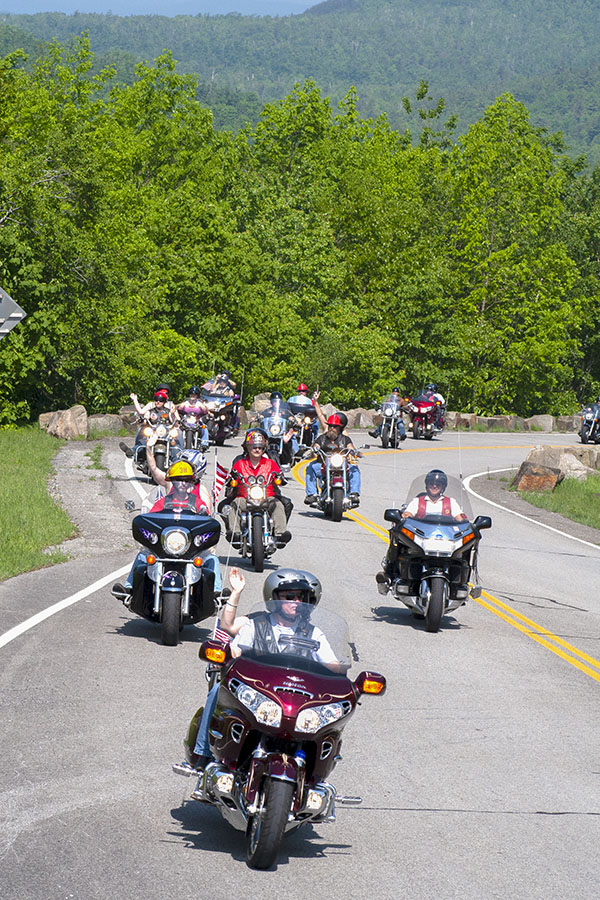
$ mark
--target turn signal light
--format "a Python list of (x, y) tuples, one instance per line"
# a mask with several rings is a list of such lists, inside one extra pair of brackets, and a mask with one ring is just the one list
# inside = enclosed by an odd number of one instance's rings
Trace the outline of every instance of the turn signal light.
[(206, 659), (209, 661), (220, 664), (224, 663), (226, 660), (226, 654), (225, 650), (220, 649), (211, 647), (207, 647), (204, 654)]
[(193, 565), (199, 568), (203, 565), (203, 558), (199, 556), (193, 559)]
[(364, 693), (378, 694), (382, 692), (385, 686), (385, 685), (381, 680), (367, 679), (363, 683), (363, 689)]
[(362, 671), (354, 683), (356, 688), (360, 694), (381, 694), (385, 693), (386, 687), (386, 680), (384, 676), (374, 672)]
[(414, 533), (404, 526), (402, 529), (401, 527), (401, 533), (402, 533), (409, 538), (409, 539), (414, 540)]
[(238, 484), (238, 483), (237, 479), (232, 479), (230, 482), (230, 483), (232, 487), (236, 487)]
[(146, 557), (146, 563), (149, 565), (154, 565), (156, 562), (156, 557), (151, 554)]

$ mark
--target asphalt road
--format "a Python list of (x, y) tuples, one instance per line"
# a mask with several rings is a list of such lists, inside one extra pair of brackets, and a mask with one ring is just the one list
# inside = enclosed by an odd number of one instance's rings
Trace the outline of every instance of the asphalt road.
[[(408, 440), (401, 451), (377, 452), (363, 459), (363, 498), (358, 521), (331, 522), (302, 505), (303, 488), (293, 480), (286, 490), (297, 505), (290, 523), (295, 539), (273, 558), (274, 563), (311, 569), (323, 580), (325, 604), (347, 617), (360, 660), (352, 671), (370, 667), (389, 678), (385, 697), (366, 697), (345, 732), (344, 757), (332, 778), (340, 793), (363, 796), (363, 807), (338, 810), (337, 824), (303, 828), (285, 837), (277, 870), (256, 873), (245, 866), (243, 836), (224, 822), (217, 811), (187, 799), (190, 782), (171, 774), (170, 763), (182, 758), (181, 742), (191, 714), (204, 701), (205, 683), (197, 649), (207, 629), (187, 628), (178, 648), (162, 647), (158, 627), (133, 616), (102, 587), (0, 647), (0, 704), (3, 727), (0, 736), (0, 894), (4, 900), (83, 900), (259, 897), (276, 900), (322, 895), (333, 900), (406, 897), (415, 900), (461, 898), (589, 898), (597, 896), (600, 834), (600, 613), (598, 581), (600, 550), (473, 499), (474, 513), (491, 514), (494, 523), (481, 542), (480, 573), (485, 595), (445, 619), (440, 633), (431, 635), (401, 605), (377, 594), (373, 576), (385, 551), (383, 509), (403, 500), (410, 481), (433, 466), (466, 476), (519, 464), (533, 441), (526, 435), (474, 434), (445, 436), (430, 444)], [(0, 634), (129, 563), (132, 553), (120, 550), (124, 543), (98, 556), (15, 578), (0, 587)], [(263, 577), (246, 568), (248, 585), (240, 607), (248, 608), (260, 598)], [(535, 443), (572, 444), (576, 436), (535, 435)], [(107, 463), (124, 475), (122, 455), (112, 454)], [(125, 479), (119, 485), (124, 497), (136, 496)], [(233, 446), (219, 453), (225, 463), (237, 452)], [(485, 489), (485, 477), (472, 483), (474, 490)], [(228, 544), (218, 547), (225, 563)]]

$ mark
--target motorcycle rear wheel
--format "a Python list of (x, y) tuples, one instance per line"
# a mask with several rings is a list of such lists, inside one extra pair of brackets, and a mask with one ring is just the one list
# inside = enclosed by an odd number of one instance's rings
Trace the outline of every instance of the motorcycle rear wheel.
[(422, 427), (420, 423), (416, 422), (413, 425), (413, 437), (414, 439), (418, 439), (421, 437), (422, 433)]
[(587, 426), (583, 426), (580, 432), (580, 436), (582, 444), (587, 444), (589, 440), (589, 433), (590, 435), (589, 429)]
[(344, 491), (342, 487), (334, 487), (332, 490), (332, 500), (331, 515), (332, 521), (337, 522), (341, 521), (343, 510)]
[(250, 820), (247, 831), (247, 859), (250, 867), (258, 869), (266, 869), (271, 867), (276, 861), (291, 807), (295, 785), (289, 782), (269, 779), (264, 790), (262, 808), (259, 813)]
[(433, 431), (429, 431), (431, 432), (425, 432), (423, 435), (424, 439), (427, 440), (432, 440), (432, 439), (434, 435)]
[(161, 635), (163, 644), (167, 646), (177, 646), (181, 623), (181, 607), (182, 595), (179, 593), (170, 593), (163, 593), (162, 602)]
[(263, 572), (264, 568), (264, 550), (263, 539), (262, 516), (254, 516), (252, 520), (252, 560), (255, 571), (259, 573)]
[(425, 619), (425, 631), (435, 633), (439, 631), (444, 609), (444, 603), (445, 583), (443, 578), (435, 577), (431, 579), (430, 591), (431, 591), (429, 603)]
[(390, 433), (390, 429), (388, 425), (384, 425), (381, 434), (382, 448), (387, 449), (389, 445)]

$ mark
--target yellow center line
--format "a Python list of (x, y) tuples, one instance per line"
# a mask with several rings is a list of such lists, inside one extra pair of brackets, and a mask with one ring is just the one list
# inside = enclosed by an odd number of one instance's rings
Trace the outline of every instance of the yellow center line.
[[(495, 615), (534, 641), (552, 652), (596, 681), (600, 681), (600, 661), (582, 651), (534, 621), (525, 616), (488, 592), (483, 590), (481, 598), (470, 598), (477, 604)], [(366, 517), (354, 511), (343, 514), (348, 518), (386, 543), (390, 541), (388, 530), (378, 525)], [(295, 466), (291, 473), (298, 482), (304, 486), (304, 472), (309, 461), (304, 461)], [(599, 671), (595, 671), (579, 660), (583, 660)], [(395, 451), (374, 451), (374, 453), (385, 453)]]

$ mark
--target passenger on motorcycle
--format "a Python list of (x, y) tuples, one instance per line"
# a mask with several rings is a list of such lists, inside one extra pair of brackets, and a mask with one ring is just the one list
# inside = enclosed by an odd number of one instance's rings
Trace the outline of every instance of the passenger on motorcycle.
[[(388, 399), (390, 401), (399, 403), (403, 403), (405, 399), (401, 396), (400, 387), (394, 387)], [(402, 417), (399, 416), (397, 426), (401, 441), (406, 440), (406, 433)], [(368, 432), (371, 437), (376, 438), (380, 437), (383, 423), (381, 422), (375, 429)], [(378, 410), (378, 412), (381, 408), (381, 405)]]
[(234, 390), (237, 383), (231, 380), (231, 373), (224, 371), (202, 385), (202, 388), (208, 393), (213, 394), (217, 394), (225, 396), (234, 396)]
[[(191, 416), (199, 420), (203, 416), (210, 415), (208, 408), (202, 401), (200, 388), (195, 385), (189, 388), (187, 400), (175, 407), (179, 418), (186, 416)], [(201, 438), (201, 448), (204, 452), (209, 446), (209, 433), (206, 424), (202, 421)]]
[(438, 390), (437, 384), (431, 383), (425, 387), (425, 394), (427, 395), (437, 404), (436, 409), (436, 420), (435, 424), (437, 428), (442, 428), (444, 425), (445, 399)]
[[(225, 487), (225, 499), (221, 502), (221, 506), (227, 505), (231, 507), (228, 517), (227, 539), (234, 543), (241, 539), (239, 521), (240, 513), (247, 511), (247, 480), (249, 476), (263, 476), (266, 482), (270, 476), (279, 476), (284, 479), (280, 467), (265, 453), (269, 442), (263, 429), (253, 429), (248, 431), (242, 444), (243, 453), (234, 460)], [(279, 488), (272, 477), (266, 487), (268, 502), (268, 510), (273, 520), (277, 544), (283, 546), (288, 543), (292, 536), (287, 527), (286, 503), (290, 512), (293, 505), (288, 498), (284, 505)], [(232, 479), (237, 481), (236, 487), (231, 484)], [(236, 480), (236, 474), (242, 477)]]
[[(319, 579), (311, 573), (302, 570), (288, 569), (278, 569), (267, 577), (263, 586), (263, 596), (267, 612), (258, 611), (237, 620), (236, 636), (231, 645), (232, 657), (241, 656), (245, 647), (268, 653), (286, 653), (286, 638), (297, 636), (320, 642), (317, 650), (306, 650), (307, 655), (336, 672), (344, 672), (345, 668), (340, 664), (324, 634), (319, 628), (310, 623), (311, 610), (319, 603), (322, 589)], [(216, 707), (220, 684), (216, 682), (209, 692), (199, 724), (191, 764), (184, 762), (182, 766), (196, 772), (205, 768), (212, 759), (209, 742), (209, 726)], [(231, 581), (234, 592), (229, 599), (233, 600), (239, 580)], [(241, 593), (242, 585), (237, 594), (237, 599)]]
[(136, 411), (141, 417), (146, 417), (151, 410), (156, 409), (161, 415), (165, 412), (169, 413), (169, 418), (172, 424), (177, 423), (177, 418), (174, 405), (169, 399), (169, 393), (166, 389), (162, 388), (155, 392), (153, 400), (147, 403), (142, 407), (139, 402), (137, 394), (131, 392), (130, 397), (133, 402)]
[[(350, 437), (343, 433), (344, 424), (339, 414), (333, 414), (326, 421), (326, 431), (316, 439), (315, 444), (328, 453), (338, 450), (350, 448), (357, 457), (363, 456), (355, 447)], [(321, 479), (322, 465), (318, 459), (308, 464), (306, 471), (306, 495), (304, 501), (306, 505), (313, 505), (317, 500), (317, 482)], [(361, 479), (360, 470), (356, 464), (349, 464), (348, 471), (350, 497), (354, 503), (359, 500), (361, 487)]]
[[(287, 399), (289, 404), (291, 402), (299, 404), (306, 402), (305, 404), (314, 406), (317, 411), (319, 409), (317, 401), (321, 393), (317, 390), (312, 393), (312, 399), (308, 397), (308, 388), (306, 384), (300, 383), (297, 388), (297, 394)], [(319, 431), (319, 422), (318, 418), (312, 422), (311, 427), (313, 434), (313, 438), (316, 439)]]
[[(159, 498), (150, 509), (150, 513), (173, 511), (173, 513), (183, 512), (209, 515), (209, 511), (198, 493), (194, 491), (195, 479), (193, 468), (189, 462), (178, 461), (171, 466), (164, 480), (171, 485), (171, 489), (166, 495)], [(124, 585), (116, 584), (112, 590), (119, 589), (121, 593), (131, 594), (133, 589), (134, 574), (136, 570), (147, 566), (147, 550), (138, 553), (133, 563)], [(204, 558), (203, 566), (214, 572), (214, 590), (220, 594), (222, 587), (222, 581), (218, 557), (208, 552)]]

